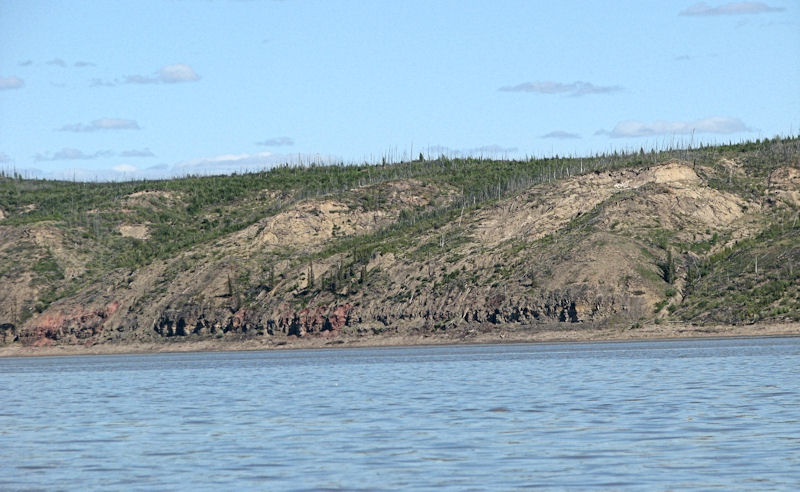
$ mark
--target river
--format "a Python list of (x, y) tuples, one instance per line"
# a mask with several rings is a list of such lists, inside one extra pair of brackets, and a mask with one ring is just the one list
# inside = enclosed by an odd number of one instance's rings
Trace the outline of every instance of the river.
[(0, 489), (332, 490), (448, 489), (452, 490), (579, 489), (795, 489), (800, 486), (800, 338), (731, 339), (596, 343), (453, 346), (20, 358), (0, 358)]

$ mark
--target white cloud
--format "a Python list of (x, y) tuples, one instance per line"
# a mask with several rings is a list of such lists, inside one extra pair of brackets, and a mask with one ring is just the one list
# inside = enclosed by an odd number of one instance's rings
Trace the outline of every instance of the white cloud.
[(159, 77), (162, 82), (169, 83), (196, 81), (200, 79), (199, 75), (195, 73), (193, 69), (188, 64), (174, 64), (172, 65), (168, 65), (162, 68), (159, 72)]
[(20, 88), (24, 86), (24, 81), (16, 76), (10, 76), (8, 77), (0, 77), (0, 90), (5, 90), (16, 89)]
[(579, 139), (581, 138), (579, 134), (566, 132), (561, 130), (556, 130), (543, 135), (539, 138), (565, 139)]
[(620, 86), (598, 86), (588, 82), (578, 81), (570, 83), (564, 83), (548, 81), (538, 81), (534, 82), (526, 82), (512, 86), (505, 86), (500, 88), (499, 91), (506, 92), (532, 92), (542, 94), (562, 94), (575, 97), (592, 94), (604, 94), (618, 92), (624, 89)]
[(93, 121), (88, 125), (79, 123), (75, 124), (70, 124), (62, 126), (58, 131), (77, 132), (91, 132), (107, 130), (139, 130), (140, 128), (137, 122), (133, 120), (116, 118), (101, 118)]
[(155, 157), (155, 153), (146, 148), (141, 150), (135, 149), (130, 150), (122, 151), (119, 155), (123, 157)]
[(124, 163), (114, 166), (112, 169), (117, 172), (124, 173), (131, 173), (139, 171), (139, 169), (135, 166), (130, 164)]
[[(146, 84), (173, 83), (198, 81), (200, 77), (189, 65), (180, 63), (164, 66), (152, 76), (132, 75), (126, 76), (124, 82), (131, 84)], [(103, 83), (94, 85), (116, 85), (116, 81), (113, 83)]]
[(715, 116), (693, 121), (657, 121), (649, 123), (631, 120), (618, 123), (610, 133), (600, 129), (596, 134), (607, 134), (613, 138), (638, 137), (662, 135), (688, 134), (693, 132), (702, 133), (719, 133), (724, 134), (751, 131), (740, 119)]
[(290, 137), (283, 136), (285, 137), (276, 137), (267, 139), (262, 141), (256, 142), (257, 145), (268, 146), (290, 146), (294, 145), (294, 140)]
[(761, 2), (731, 2), (715, 7), (713, 7), (703, 2), (695, 4), (680, 12), (679, 16), (708, 16), (731, 15), (757, 14), (762, 13), (783, 11), (785, 8), (771, 7)]
[(87, 154), (80, 150), (72, 148), (63, 148), (63, 149), (52, 154), (48, 153), (38, 153), (33, 156), (35, 161), (46, 161), (69, 160), (88, 160), (100, 157), (107, 157), (113, 155), (113, 153), (109, 151), (97, 151), (91, 154)]
[(82, 68), (91, 66), (95, 66), (95, 64), (90, 62), (84, 61), (76, 61), (73, 65), (78, 68)]

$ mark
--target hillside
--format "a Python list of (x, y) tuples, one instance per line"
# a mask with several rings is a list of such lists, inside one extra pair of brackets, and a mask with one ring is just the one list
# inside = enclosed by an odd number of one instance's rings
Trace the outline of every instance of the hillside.
[(384, 165), (285, 167), (254, 174), (114, 183), (79, 183), (0, 177), (0, 344), (25, 346), (157, 343), (177, 340), (235, 342), (262, 340), (277, 345), (296, 338), (323, 337), (327, 340), (413, 335), (469, 340), (499, 329), (514, 333), (553, 330), (635, 329), (654, 324), (732, 325), (800, 322), (800, 138), (778, 138), (740, 144), (656, 152), (508, 161), (444, 158)]

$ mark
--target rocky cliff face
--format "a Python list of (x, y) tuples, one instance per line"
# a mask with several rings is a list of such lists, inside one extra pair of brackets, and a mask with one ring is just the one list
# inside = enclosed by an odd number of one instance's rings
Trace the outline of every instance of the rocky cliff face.
[[(640, 168), (591, 172), (550, 183), (536, 184), (519, 193), (481, 205), (452, 207), (454, 191), (402, 178), (374, 188), (355, 188), (352, 197), (380, 197), (378, 208), (355, 207), (349, 198), (309, 198), (212, 242), (198, 244), (136, 269), (116, 269), (75, 288), (59, 287), (87, 271), (89, 258), (58, 224), (40, 223), (36, 227), (0, 225), (1, 250), (9, 254), (29, 247), (33, 253), (3, 273), (4, 290), (0, 295), (0, 342), (29, 345), (114, 343), (184, 339), (268, 337), (336, 337), (342, 334), (414, 333), (441, 330), (478, 330), (489, 325), (540, 326), (631, 326), (644, 321), (664, 318), (680, 308), (705, 260), (762, 232), (766, 221), (796, 213), (800, 183), (796, 159), (773, 171), (764, 196), (714, 184), (741, 171), (733, 160), (717, 168), (676, 161)], [(166, 197), (140, 194), (124, 199), (124, 207), (143, 206), (140, 201)], [(787, 257), (800, 268), (800, 249), (790, 250)], [(407, 218), (412, 210), (426, 221), (424, 228)], [(149, 232), (131, 238), (143, 243), (156, 240)], [(449, 210), (439, 215), (420, 215), (424, 210)], [(47, 294), (57, 298), (48, 304), (36, 303)], [(171, 194), (166, 205), (185, 206)]]
[(294, 336), (300, 337), (310, 335), (335, 336), (350, 320), (349, 315), (353, 308), (350, 304), (331, 306), (320, 306), (296, 310), (287, 304), (278, 315), (266, 316), (258, 311), (245, 308), (237, 310), (215, 309), (191, 304), (187, 304), (178, 309), (165, 310), (154, 323), (153, 330), (162, 337), (183, 337), (191, 335), (210, 335), (243, 334)]

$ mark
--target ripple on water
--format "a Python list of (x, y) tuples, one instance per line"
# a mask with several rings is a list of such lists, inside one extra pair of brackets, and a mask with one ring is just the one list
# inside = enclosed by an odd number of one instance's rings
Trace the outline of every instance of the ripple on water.
[(81, 482), (86, 488), (335, 490), (468, 489), (714, 488), (729, 489), (792, 488), (800, 482), (800, 396), (795, 369), (800, 366), (800, 338), (617, 343), (394, 348), (309, 351), (0, 359), (0, 489), (41, 489)]

